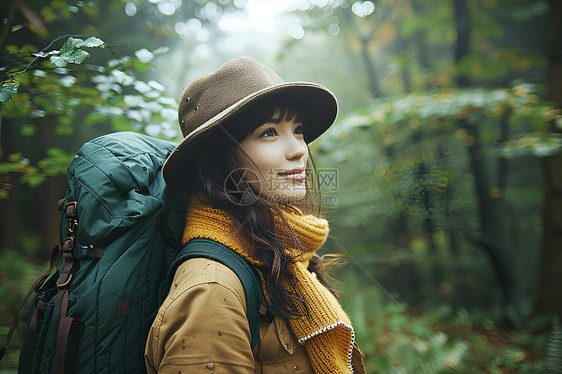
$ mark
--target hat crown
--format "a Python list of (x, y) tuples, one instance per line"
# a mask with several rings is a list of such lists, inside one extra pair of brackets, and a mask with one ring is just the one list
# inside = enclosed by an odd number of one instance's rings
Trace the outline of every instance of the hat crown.
[(247, 57), (241, 57), (227, 62), (217, 70), (196, 80), (187, 87), (181, 97), (178, 112), (178, 116), (183, 135), (188, 135), (215, 116), (228, 109), (238, 102), (270, 87), (285, 83), (274, 71), (254, 59)]

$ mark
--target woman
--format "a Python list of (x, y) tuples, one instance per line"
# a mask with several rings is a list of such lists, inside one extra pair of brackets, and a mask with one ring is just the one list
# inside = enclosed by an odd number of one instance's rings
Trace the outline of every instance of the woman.
[(325, 241), (329, 230), (327, 221), (310, 212), (314, 206), (312, 164), (307, 145), (332, 125), (337, 113), (337, 102), (332, 93), (320, 85), (303, 82), (286, 83), (274, 72), (251, 58), (239, 58), (230, 61), (214, 72), (198, 79), (187, 87), (180, 100), (179, 121), (185, 138), (168, 158), (163, 170), (165, 180), (170, 186), (186, 194), (188, 207), (183, 242), (198, 238), (207, 238), (227, 246), (250, 263), (259, 275), (265, 297), (274, 316), (261, 322), (258, 344), (252, 349), (250, 342), (250, 330), (247, 317), (245, 291), (239, 279), (229, 267), (209, 259), (195, 258), (187, 260), (177, 269), (170, 291), (151, 328), (145, 354), (149, 373), (195, 373), (200, 372), (231, 373), (283, 373), (292, 372), (315, 373), (365, 373), (362, 356), (355, 344), (352, 325), (336, 298), (337, 292), (328, 284), (324, 271), (324, 260), (314, 253)]

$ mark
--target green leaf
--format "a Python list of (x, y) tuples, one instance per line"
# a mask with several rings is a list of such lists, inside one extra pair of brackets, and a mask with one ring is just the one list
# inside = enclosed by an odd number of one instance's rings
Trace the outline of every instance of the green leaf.
[(54, 9), (53, 9), (49, 6), (44, 6), (40, 11), (41, 17), (43, 18), (44, 22), (49, 23), (57, 20), (59, 18), (58, 17)]
[(97, 16), (99, 14), (99, 10), (97, 6), (96, 6), (94, 2), (85, 2), (83, 1), (76, 5), (88, 16), (93, 18)]
[(148, 63), (154, 59), (154, 54), (145, 48), (143, 48), (135, 52), (135, 55), (138, 60), (142, 63)]
[(35, 133), (36, 129), (35, 125), (31, 124), (25, 124), (21, 126), (21, 131), (22, 135), (26, 137), (33, 136)]
[(53, 55), (57, 54), (57, 51), (52, 51), (46, 52), (38, 51), (40, 52), (32, 53), (32, 54), (34, 57), (45, 58), (50, 56)]
[(21, 167), (19, 163), (15, 162), (0, 162), (0, 174), (8, 174), (13, 172), (17, 172)]
[(105, 47), (105, 43), (100, 39), (92, 36), (87, 39), (80, 44), (79, 43), (79, 47), (88, 47), (92, 48), (95, 47), (99, 47), (103, 48)]
[(79, 49), (74, 52), (73, 52), (69, 58), (70, 60), (70, 62), (75, 62), (73, 63), (80, 64), (85, 58), (89, 57), (90, 54), (83, 50)]
[(71, 53), (66, 53), (65, 55), (57, 56), (51, 56), (50, 61), (52, 63), (56, 66), (61, 68), (66, 66), (70, 63), (80, 64), (85, 58), (89, 57), (89, 53), (81, 49), (77, 49)]
[(139, 95), (125, 95), (123, 98), (124, 102), (127, 107), (141, 107), (146, 106), (146, 104), (142, 97)]
[(146, 70), (150, 65), (150, 63), (143, 63), (138, 60), (134, 60), (134, 62), (133, 63), (135, 68), (140, 72), (145, 72)]
[(69, 153), (62, 150), (56, 147), (52, 147), (47, 150), (47, 157), (40, 161), (39, 165), (45, 175), (51, 176), (62, 175), (66, 174), (68, 166), (74, 157), (74, 153)]
[(124, 68), (131, 66), (132, 62), (133, 59), (129, 56), (125, 56), (119, 59), (115, 59), (109, 60), (107, 64), (109, 68), (114, 68), (120, 65)]
[(111, 120), (112, 126), (115, 131), (129, 131), (133, 130), (133, 129), (129, 121), (121, 117), (113, 117)]
[(70, 63), (80, 64), (85, 59), (91, 55), (87, 52), (79, 48), (82, 47), (104, 47), (104, 42), (96, 37), (90, 37), (85, 40), (70, 37), (64, 44), (60, 51), (58, 56), (50, 56), (50, 62), (58, 67), (66, 67)]
[(69, 55), (75, 50), (78, 48), (80, 43), (83, 43), (83, 40), (81, 39), (69, 37), (69, 38), (63, 45), (63, 46), (60, 51), (60, 55), (64, 55), (68, 56)]
[(50, 62), (54, 65), (58, 67), (66, 67), (68, 64), (68, 58), (60, 56), (51, 56), (50, 58)]
[(100, 123), (107, 121), (107, 115), (105, 114), (93, 111), (94, 112), (91, 112), (85, 117), (84, 122), (86, 125), (90, 125)]
[(4, 103), (8, 101), (13, 97), (11, 96), (16, 95), (19, 84), (11, 84), (7, 85), (4, 85), (0, 86), (0, 103)]
[(170, 49), (168, 46), (162, 46), (164, 47), (160, 47), (153, 51), (152, 52), (154, 56), (159, 55), (167, 53)]
[(32, 173), (28, 174), (24, 174), (21, 178), (21, 182), (28, 184), (31, 188), (37, 187), (45, 181), (46, 177), (44, 174), (39, 173), (35, 174), (36, 173)]

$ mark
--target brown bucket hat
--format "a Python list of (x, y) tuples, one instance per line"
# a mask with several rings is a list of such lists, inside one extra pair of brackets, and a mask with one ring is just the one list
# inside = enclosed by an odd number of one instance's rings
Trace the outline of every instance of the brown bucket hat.
[(295, 102), (306, 116), (304, 135), (306, 143), (313, 141), (331, 126), (336, 117), (338, 109), (337, 101), (333, 93), (321, 85), (307, 82), (285, 82), (271, 69), (249, 57), (241, 57), (229, 61), (215, 71), (197, 79), (186, 88), (180, 100), (178, 111), (178, 118), (184, 138), (170, 155), (163, 167), (164, 178), (169, 185), (176, 187), (182, 186), (189, 165), (196, 157), (200, 146), (212, 146), (212, 144), (203, 144), (202, 140), (218, 125), (228, 132), (222, 124), (266, 99), (278, 97)]

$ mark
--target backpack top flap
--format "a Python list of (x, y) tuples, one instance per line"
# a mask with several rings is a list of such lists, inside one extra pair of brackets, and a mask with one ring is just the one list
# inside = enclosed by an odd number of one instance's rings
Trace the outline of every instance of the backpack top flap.
[(89, 244), (102, 247), (113, 241), (130, 227), (149, 217), (153, 217), (161, 211), (165, 204), (166, 186), (161, 173), (162, 164), (177, 144), (132, 132), (118, 132), (99, 137), (84, 144), (68, 168), (68, 189), (67, 199), (78, 201), (78, 229), (77, 236), (81, 244)]

